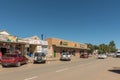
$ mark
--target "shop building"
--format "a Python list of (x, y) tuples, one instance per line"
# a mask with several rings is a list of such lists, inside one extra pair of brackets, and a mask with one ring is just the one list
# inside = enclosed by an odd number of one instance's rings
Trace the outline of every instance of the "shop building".
[(28, 52), (28, 55), (32, 56), (35, 52), (44, 52), (46, 55), (47, 53), (48, 42), (46, 41), (41, 40), (38, 36), (34, 36), (30, 37), (24, 38), (24, 42), (25, 40), (26, 42), (25, 50), (27, 54)]
[(46, 55), (47, 53), (48, 42), (46, 41), (41, 40), (38, 36), (34, 36), (25, 38), (20, 38), (16, 36), (11, 35), (11, 34), (4, 30), (2, 31), (0, 31), (0, 49), (3, 55), (7, 54), (7, 53), (11, 54), (12, 53), (16, 53), (16, 51), (23, 55), (28, 55), (32, 57), (32, 55), (36, 52), (44, 52)]
[(3, 30), (4, 31), (0, 31), (0, 49), (2, 53), (2, 55), (4, 55), (8, 53), (15, 53), (16, 51), (20, 53), (21, 54), (25, 53), (24, 52), (24, 49), (25, 43), (21, 42), (19, 42), (19, 38), (16, 36), (14, 36), (8, 33), (7, 31)]
[(78, 42), (74, 42), (66, 40), (55, 38), (47, 38), (46, 41), (48, 41), (48, 56), (53, 57), (60, 57), (60, 54), (65, 51), (69, 52), (71, 55), (79, 57), (81, 55), (79, 54), (86, 53), (87, 53), (87, 48), (88, 50), (87, 44), (82, 44)]

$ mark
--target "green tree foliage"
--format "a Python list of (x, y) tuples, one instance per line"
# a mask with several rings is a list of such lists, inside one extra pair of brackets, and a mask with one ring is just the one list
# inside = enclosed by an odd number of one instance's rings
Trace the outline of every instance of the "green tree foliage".
[(114, 41), (110, 41), (109, 44), (103, 44), (105, 43), (98, 45), (100, 46), (95, 45), (88, 43), (90, 44), (87, 44), (89, 49), (91, 50), (89, 52), (93, 53), (95, 50), (98, 50), (98, 53), (113, 53), (117, 51), (115, 42)]
[(94, 53), (92, 52), (99, 49), (100, 48), (96, 45), (95, 45), (88, 43), (90, 44), (87, 44), (89, 49), (91, 50), (88, 52), (92, 53)]
[(117, 51), (115, 42), (113, 41), (111, 41), (108, 46), (109, 46), (109, 52), (113, 52), (112, 53)]
[(99, 53), (107, 53), (109, 50), (109, 46), (105, 44), (100, 44), (99, 47), (99, 51), (98, 49)]

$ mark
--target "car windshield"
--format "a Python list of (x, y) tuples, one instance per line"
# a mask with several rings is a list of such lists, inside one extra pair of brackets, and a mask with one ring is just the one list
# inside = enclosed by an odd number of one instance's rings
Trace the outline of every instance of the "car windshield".
[(69, 55), (69, 53), (65, 52), (63, 53), (61, 54), (63, 55)]
[(43, 53), (35, 53), (35, 56), (45, 56), (45, 54)]

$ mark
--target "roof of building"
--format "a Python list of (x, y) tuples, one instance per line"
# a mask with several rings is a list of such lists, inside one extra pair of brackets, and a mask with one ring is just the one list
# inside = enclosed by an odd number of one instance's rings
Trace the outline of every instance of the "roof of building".
[(10, 33), (5, 30), (1, 30), (0, 33), (0, 34), (5, 35), (12, 35)]

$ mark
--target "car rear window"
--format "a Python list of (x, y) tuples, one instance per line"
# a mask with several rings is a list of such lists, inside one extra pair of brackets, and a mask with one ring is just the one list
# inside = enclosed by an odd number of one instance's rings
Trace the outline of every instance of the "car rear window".
[(69, 53), (65, 52), (61, 54), (65, 55), (69, 55)]

